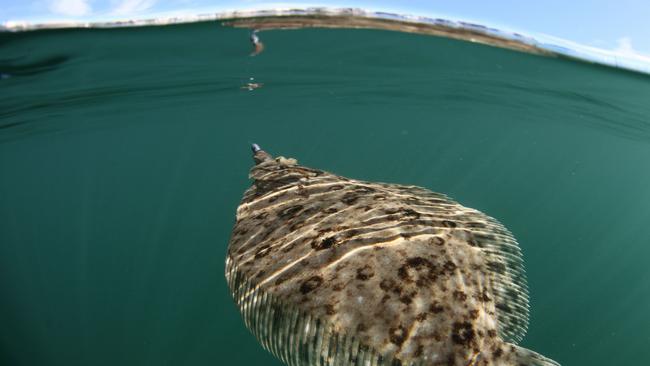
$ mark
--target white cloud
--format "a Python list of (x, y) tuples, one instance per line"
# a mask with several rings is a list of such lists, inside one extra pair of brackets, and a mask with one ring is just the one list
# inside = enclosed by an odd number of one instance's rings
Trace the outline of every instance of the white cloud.
[(88, 1), (89, 0), (54, 0), (50, 2), (49, 9), (52, 12), (59, 15), (72, 16), (83, 16), (91, 13), (92, 9)]
[(152, 7), (156, 2), (156, 0), (122, 0), (112, 9), (111, 13), (115, 15), (125, 15), (142, 12)]
[(626, 36), (625, 36), (618, 39), (616, 48), (613, 50), (616, 54), (645, 63), (650, 63), (650, 55), (645, 54), (639, 51), (633, 47), (631, 38)]
[(632, 46), (632, 42), (630, 38), (628, 37), (622, 37), (617, 40), (617, 46), (615, 49), (615, 51), (620, 53), (629, 55), (638, 54), (638, 53)]

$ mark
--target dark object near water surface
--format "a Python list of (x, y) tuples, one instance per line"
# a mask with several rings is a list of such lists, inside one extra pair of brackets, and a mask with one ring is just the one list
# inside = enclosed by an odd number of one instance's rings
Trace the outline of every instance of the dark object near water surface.
[(226, 275), (231, 291), (247, 325), (264, 347), (289, 365), (458, 365), (549, 366), (557, 363), (517, 345), (527, 330), (529, 301), (521, 252), (512, 234), (496, 220), (476, 210), (462, 206), (445, 196), (420, 187), (358, 181), (298, 165), (295, 159), (273, 158), (254, 143), (252, 147), (255, 164), (250, 173), (254, 183), (245, 193), (237, 212), (237, 219), (229, 245), (226, 263)]

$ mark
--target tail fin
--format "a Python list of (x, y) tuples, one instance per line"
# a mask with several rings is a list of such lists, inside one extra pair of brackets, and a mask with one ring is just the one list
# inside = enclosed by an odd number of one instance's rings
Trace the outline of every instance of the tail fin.
[(526, 366), (560, 366), (560, 364), (537, 353), (519, 346), (515, 346), (515, 350), (514, 354), (517, 365)]

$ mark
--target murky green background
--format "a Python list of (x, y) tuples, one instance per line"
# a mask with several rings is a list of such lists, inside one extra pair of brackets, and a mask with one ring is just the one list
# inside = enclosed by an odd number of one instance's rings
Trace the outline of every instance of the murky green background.
[[(256, 141), (272, 154), (296, 157), (304, 164), (361, 179), (422, 185), (500, 219), (517, 236), (524, 252), (532, 300), (530, 329), (522, 344), (566, 365), (650, 365), (650, 78), (642, 75), (559, 59), (538, 57), (459, 41), (381, 31), (357, 30), (268, 31), (260, 34), (268, 50), (251, 58), (247, 31), (220, 27), (215, 22), (190, 25), (106, 30), (62, 30), (0, 35), (0, 144), (0, 365), (279, 365), (247, 332), (227, 291), (223, 273), (226, 249), (237, 203), (248, 184), (249, 144)], [(239, 89), (252, 79), (265, 85), (254, 91)]]

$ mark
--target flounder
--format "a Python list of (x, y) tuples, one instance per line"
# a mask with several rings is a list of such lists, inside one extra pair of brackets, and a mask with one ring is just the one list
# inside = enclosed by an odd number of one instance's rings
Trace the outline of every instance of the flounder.
[(516, 345), (528, 330), (529, 300), (521, 252), (512, 234), (499, 222), (477, 210), (465, 207), (445, 196), (420, 187), (361, 181), (298, 165), (295, 159), (274, 158), (253, 144), (254, 165), (250, 172), (253, 184), (245, 193), (237, 212), (237, 218), (227, 252), (226, 276), (231, 292), (247, 326), (265, 348), (288, 365), (321, 366), (375, 365), (520, 366), (559, 366), (556, 362)]

